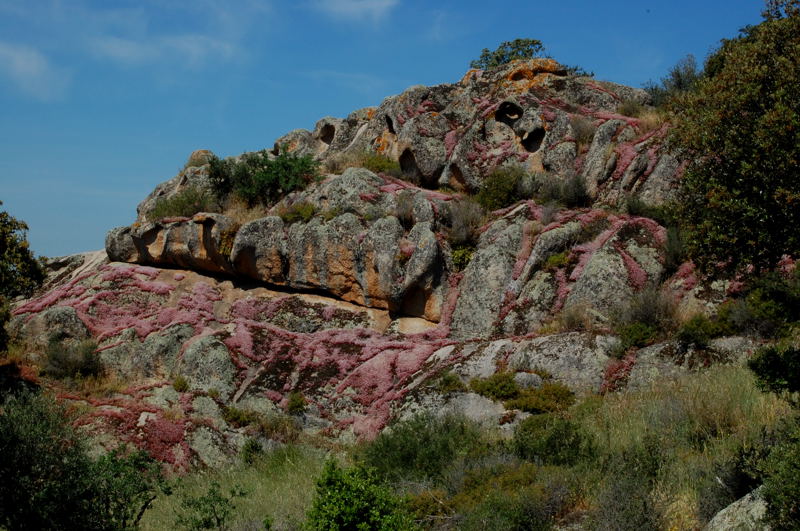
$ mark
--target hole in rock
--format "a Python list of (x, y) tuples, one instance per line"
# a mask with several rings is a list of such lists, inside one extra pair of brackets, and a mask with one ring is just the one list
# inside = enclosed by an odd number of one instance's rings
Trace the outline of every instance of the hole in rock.
[(388, 130), (391, 134), (396, 134), (393, 123), (392, 119), (387, 115), (386, 114), (385, 119)]
[(332, 143), (335, 133), (335, 127), (331, 124), (326, 124), (321, 128), (319, 139), (324, 143), (328, 145)]
[(532, 131), (525, 133), (521, 139), (522, 146), (529, 152), (535, 152), (539, 150), (545, 137), (546, 131), (542, 128), (537, 128)]
[(510, 79), (513, 81), (520, 81), (526, 79), (532, 79), (534, 74), (528, 70), (524, 69), (520, 69), (513, 73)]
[(410, 288), (403, 299), (400, 310), (403, 315), (414, 317), (421, 317), (425, 315), (425, 309), (427, 297), (427, 293), (419, 287), (415, 286)]
[(513, 126), (522, 115), (524, 111), (519, 106), (511, 102), (503, 102), (499, 107), (495, 114), (495, 119), (499, 122), (501, 122), (513, 128)]
[(402, 152), (399, 158), (399, 163), (403, 174), (406, 179), (416, 184), (420, 183), (422, 176), (422, 174), (418, 166), (414, 155), (409, 148)]

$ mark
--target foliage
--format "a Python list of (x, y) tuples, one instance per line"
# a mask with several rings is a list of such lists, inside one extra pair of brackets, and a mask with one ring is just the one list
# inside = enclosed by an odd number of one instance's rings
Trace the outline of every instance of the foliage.
[(9, 398), (0, 407), (0, 478), (0, 526), (9, 529), (128, 529), (135, 526), (163, 483), (159, 466), (143, 453), (136, 452), (126, 456), (113, 452), (93, 461), (87, 456), (85, 443), (71, 425), (72, 416), (49, 396), (26, 393)]
[(529, 59), (540, 56), (544, 53), (544, 47), (541, 41), (534, 39), (516, 39), (512, 41), (505, 41), (500, 44), (496, 50), (492, 51), (486, 48), (483, 49), (479, 58), (470, 62), (470, 68), (481, 69), (486, 69), (493, 68), (504, 65), (514, 60)]
[(563, 268), (569, 265), (571, 261), (571, 255), (570, 251), (563, 251), (549, 256), (542, 266), (543, 270), (552, 272), (560, 268)]
[(652, 342), (657, 335), (658, 331), (653, 325), (640, 322), (628, 323), (620, 327), (616, 331), (620, 338), (621, 344), (621, 349), (623, 352), (633, 347), (639, 348), (646, 346)]
[(469, 512), (460, 528), (469, 531), (482, 531), (488, 529), (514, 531), (545, 531), (553, 528), (554, 519), (558, 508), (547, 503), (547, 496), (539, 489), (516, 489), (511, 492), (493, 491), (475, 508)]
[(789, 346), (778, 346), (772, 345), (758, 349), (748, 361), (748, 367), (755, 373), (759, 386), (764, 389), (775, 392), (785, 391), (794, 392), (800, 391), (800, 348)]
[(763, 489), (763, 495), (768, 507), (764, 519), (775, 529), (800, 529), (800, 429), (796, 429), (790, 437), (774, 448), (766, 462), (766, 478)]
[[(647, 288), (634, 294), (628, 301), (615, 308), (613, 312), (613, 323), (618, 333), (628, 326), (637, 323), (649, 327), (654, 331), (668, 331), (674, 326), (676, 310), (675, 302), (671, 296), (654, 288)], [(636, 330), (630, 330), (630, 332), (636, 332), (641, 338), (643, 327)]]
[(161, 197), (156, 200), (152, 208), (145, 214), (145, 218), (149, 221), (155, 222), (164, 218), (175, 217), (191, 217), (197, 213), (202, 212), (219, 212), (219, 207), (216, 200), (210, 193), (203, 189), (198, 187), (190, 186), (169, 197)]
[(677, 333), (676, 338), (681, 346), (685, 348), (692, 346), (699, 349), (705, 349), (708, 345), (711, 339), (724, 334), (724, 327), (718, 321), (709, 319), (705, 314), (696, 314), (682, 324)]
[(176, 526), (192, 530), (211, 529), (224, 530), (236, 507), (236, 499), (244, 497), (247, 493), (239, 487), (231, 487), (227, 494), (222, 491), (220, 485), (217, 481), (212, 481), (204, 495), (196, 496), (184, 495), (181, 501), (181, 509), (175, 521)]
[(574, 393), (566, 386), (557, 382), (544, 382), (540, 388), (534, 388), (521, 390), (517, 396), (505, 402), (506, 409), (517, 409), (534, 414), (549, 413), (562, 411), (573, 405), (575, 401)]
[(302, 414), (305, 410), (307, 406), (307, 401), (302, 392), (298, 391), (293, 391), (288, 395), (286, 409), (287, 413), (294, 415)]
[(173, 389), (178, 392), (181, 393), (187, 392), (189, 388), (189, 384), (186, 378), (182, 375), (177, 375), (173, 381)]
[(719, 313), (720, 320), (730, 326), (732, 330), (768, 338), (782, 337), (788, 334), (793, 324), (800, 320), (800, 277), (797, 273), (788, 279), (772, 272), (752, 279), (740, 298), (729, 302), (722, 307)]
[(544, 203), (555, 202), (563, 205), (569, 208), (584, 207), (590, 205), (591, 199), (586, 188), (585, 182), (582, 176), (578, 174), (572, 174), (563, 179), (558, 176), (545, 175), (540, 177), (537, 183), (537, 189), (534, 194), (538, 202)]
[(624, 116), (637, 117), (641, 116), (644, 112), (646, 108), (641, 103), (635, 100), (630, 99), (626, 99), (619, 104), (617, 108), (617, 113)]
[(485, 212), (479, 203), (471, 199), (461, 199), (448, 202), (450, 214), (450, 227), (447, 233), (448, 240), (454, 247), (459, 246), (463, 246), (474, 245), (477, 241), (480, 229), (485, 219)]
[(594, 123), (586, 117), (577, 114), (570, 117), (570, 124), (573, 138), (577, 146), (579, 151), (591, 144), (596, 130)]
[(16, 219), (4, 211), (0, 211), (0, 298), (13, 298), (17, 296), (29, 296), (40, 285), (44, 278), (44, 272), (41, 265), (30, 250), (25, 236), (28, 226), (23, 222)]
[(705, 272), (740, 270), (751, 264), (758, 269), (767, 269), (777, 264), (784, 254), (800, 255), (800, 234), (796, 229), (800, 222), (800, 181), (797, 162), (800, 158), (800, 66), (796, 59), (800, 50), (800, 14), (794, 14), (785, 18), (769, 19), (756, 26), (745, 28), (739, 37), (727, 41), (706, 61), (706, 75), (698, 84), (698, 90), (681, 97), (674, 138), (677, 147), (685, 151), (692, 162), (684, 176), (682, 184), (682, 217), (686, 223), (689, 254)]
[(236, 427), (241, 427), (257, 423), (259, 420), (259, 415), (255, 412), (238, 408), (234, 406), (226, 406), (223, 408), (222, 415), (224, 420)]
[(650, 95), (652, 104), (657, 107), (664, 106), (683, 94), (696, 90), (699, 82), (703, 79), (703, 74), (702, 70), (698, 70), (696, 59), (693, 55), (689, 54), (676, 63), (669, 71), (666, 77), (664, 77), (657, 83), (650, 81), (645, 84), (643, 88)]
[(515, 380), (513, 373), (504, 371), (495, 373), (488, 377), (484, 378), (475, 378), (470, 382), (470, 386), (473, 391), (479, 394), (495, 400), (505, 400), (515, 398), (519, 395), (520, 389)]
[(397, 177), (402, 177), (402, 171), (399, 163), (391, 158), (383, 154), (368, 150), (360, 152), (350, 152), (340, 153), (328, 158), (325, 162), (326, 171), (336, 174), (341, 174), (345, 170), (352, 167), (368, 169), (374, 173), (382, 173)]
[(541, 414), (532, 416), (520, 422), (515, 429), (512, 443), (515, 454), (520, 458), (540, 464), (565, 465), (573, 465), (583, 459), (590, 458), (594, 453), (594, 444), (590, 435), (586, 434), (578, 424), (568, 419), (552, 414)]
[(256, 439), (251, 437), (251, 438), (246, 439), (240, 451), (239, 456), (242, 461), (247, 464), (253, 464), (254, 461), (263, 454), (263, 448), (261, 443)]
[(43, 370), (44, 374), (53, 378), (58, 379), (96, 377), (102, 374), (103, 370), (101, 362), (97, 353), (97, 344), (92, 340), (85, 340), (78, 343), (65, 343), (62, 338), (55, 336), (50, 338), (45, 354), (46, 358), (46, 364)]
[(452, 253), (452, 257), (453, 265), (456, 271), (463, 271), (471, 261), (477, 248), (473, 245), (458, 245), (453, 248)]
[(365, 531), (375, 529), (388, 531), (413, 529), (413, 525), (409, 517), (402, 508), (399, 502), (386, 487), (381, 486), (373, 470), (361, 467), (342, 469), (333, 461), (329, 459), (316, 485), (316, 496), (307, 516), (306, 528), (310, 530), (329, 531), (348, 529)]
[(213, 184), (216, 195), (221, 198), (233, 193), (252, 206), (260, 203), (266, 205), (271, 204), (290, 192), (305, 188), (318, 174), (318, 163), (309, 155), (299, 156), (289, 152), (284, 147), (274, 156), (265, 151), (244, 154), (238, 160), (212, 158), (209, 167), (209, 178)]
[(495, 170), (486, 177), (479, 192), (476, 194), (475, 199), (479, 205), (488, 211), (496, 210), (512, 204), (521, 199), (524, 199), (521, 188), (525, 172), (522, 168), (516, 167), (503, 167)]
[(435, 383), (437, 391), (444, 394), (454, 392), (459, 392), (466, 391), (467, 388), (458, 375), (450, 371), (448, 371), (439, 376)]
[(308, 222), (313, 218), (317, 211), (316, 207), (312, 203), (305, 201), (299, 201), (284, 209), (279, 212), (279, 215), (286, 225), (298, 222)]
[(428, 479), (441, 480), (450, 463), (478, 446), (481, 439), (480, 430), (476, 424), (463, 417), (451, 415), (435, 416), (431, 414), (419, 414), (395, 424), (390, 429), (383, 432), (363, 450), (362, 459), (365, 464), (373, 468), (380, 477), (391, 480), (406, 479), (423, 480)]

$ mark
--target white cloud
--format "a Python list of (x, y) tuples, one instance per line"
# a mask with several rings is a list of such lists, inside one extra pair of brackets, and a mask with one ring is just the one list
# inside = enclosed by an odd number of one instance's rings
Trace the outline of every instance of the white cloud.
[(63, 69), (53, 66), (46, 56), (34, 48), (22, 45), (0, 42), (0, 74), (9, 78), (18, 89), (30, 97), (44, 101), (48, 101), (59, 98), (68, 87), (70, 79), (69, 73)]
[(399, 0), (314, 0), (313, 5), (318, 9), (338, 18), (350, 19), (354, 20), (371, 19), (376, 22), (386, 16), (390, 10), (394, 8), (399, 2)]
[(134, 39), (109, 36), (98, 37), (89, 42), (94, 56), (105, 58), (124, 65), (137, 66), (161, 62), (175, 63), (191, 68), (201, 67), (207, 63), (217, 60), (226, 60), (234, 56), (236, 49), (235, 45), (225, 41), (198, 34), (185, 34), (187, 35), (166, 36), (154, 38)]

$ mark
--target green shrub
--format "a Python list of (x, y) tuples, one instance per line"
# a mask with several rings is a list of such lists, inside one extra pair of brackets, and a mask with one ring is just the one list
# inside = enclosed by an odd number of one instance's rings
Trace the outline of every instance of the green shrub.
[(479, 191), (475, 197), (476, 202), (487, 211), (493, 211), (510, 205), (524, 198), (520, 188), (525, 174), (524, 170), (518, 167), (505, 167), (496, 170), (486, 177)]
[(570, 261), (570, 251), (565, 251), (549, 256), (542, 266), (542, 269), (546, 271), (554, 271), (558, 269), (563, 268), (569, 265)]
[(621, 342), (621, 350), (624, 352), (633, 347), (638, 348), (646, 346), (654, 340), (658, 332), (656, 328), (652, 325), (639, 322), (635, 322), (621, 326), (616, 330)]
[(252, 206), (260, 203), (266, 205), (272, 204), (290, 192), (303, 189), (318, 176), (318, 162), (308, 155), (300, 156), (293, 154), (282, 148), (277, 156), (272, 156), (265, 151), (243, 154), (238, 161), (231, 159), (222, 160), (215, 157), (211, 160), (209, 168), (209, 178), (213, 184), (215, 192), (221, 199), (232, 192)]
[(723, 305), (719, 313), (720, 321), (735, 331), (770, 338), (785, 336), (789, 333), (793, 324), (800, 320), (800, 278), (797, 274), (787, 279), (775, 273), (768, 273), (752, 280), (741, 298)]
[(794, 392), (800, 391), (800, 348), (788, 346), (783, 347), (777, 346), (767, 346), (759, 349), (748, 361), (748, 366), (756, 376), (759, 386), (764, 389), (775, 392), (785, 391)]
[(72, 343), (68, 344), (59, 336), (52, 336), (49, 341), (45, 352), (46, 362), (43, 372), (48, 376), (57, 379), (96, 377), (102, 374), (103, 370), (102, 365), (96, 351), (97, 343), (91, 340), (85, 340), (76, 344)]
[(196, 496), (184, 495), (181, 501), (181, 507), (175, 521), (176, 526), (191, 530), (214, 529), (220, 530), (226, 529), (226, 525), (236, 509), (236, 499), (244, 497), (247, 493), (238, 487), (233, 487), (227, 494), (222, 492), (220, 485), (217, 481), (212, 481), (204, 495)]
[(495, 400), (505, 400), (515, 398), (519, 395), (520, 389), (514, 379), (514, 374), (510, 372), (498, 372), (486, 378), (475, 378), (469, 383), (472, 390), (479, 394)]
[(385, 155), (376, 152), (368, 151), (363, 154), (361, 158), (361, 163), (362, 167), (371, 171), (374, 173), (383, 173), (398, 177), (402, 174), (399, 162), (390, 158)]
[(515, 429), (512, 443), (515, 454), (520, 458), (540, 464), (559, 465), (573, 465), (584, 459), (591, 457), (595, 450), (591, 436), (585, 433), (580, 426), (572, 421), (553, 414), (542, 414), (530, 417), (520, 422)]
[(246, 439), (239, 453), (240, 460), (246, 464), (251, 464), (259, 457), (263, 455), (264, 449), (261, 443), (256, 439), (251, 437), (251, 438)]
[(515, 60), (528, 59), (542, 55), (544, 52), (544, 47), (541, 41), (537, 39), (516, 39), (512, 41), (505, 41), (500, 44), (496, 50), (491, 51), (487, 48), (483, 49), (479, 58), (470, 62), (470, 68), (479, 69), (486, 69), (493, 68), (507, 64)]
[(307, 515), (306, 528), (310, 530), (328, 531), (349, 529), (358, 530), (378, 529), (388, 531), (413, 529), (414, 525), (397, 500), (386, 487), (381, 486), (375, 474), (371, 469), (358, 467), (343, 470), (332, 460), (327, 462), (321, 476), (316, 483), (316, 495), (312, 506)]
[(256, 412), (241, 409), (231, 406), (225, 406), (222, 411), (222, 416), (225, 421), (237, 428), (258, 423), (261, 417)]
[(452, 253), (452, 257), (453, 265), (456, 271), (463, 271), (471, 261), (476, 250), (475, 246), (471, 245), (461, 245), (453, 248)]
[(546, 494), (540, 489), (522, 489), (514, 492), (493, 491), (476, 507), (467, 514), (459, 528), (468, 531), (498, 530), (511, 531), (544, 531), (553, 529), (556, 514), (559, 508), (548, 502)]
[(304, 201), (299, 201), (279, 212), (279, 215), (285, 224), (292, 224), (298, 222), (302, 222), (307, 223), (313, 218), (317, 211), (316, 207), (312, 203)]
[(417, 415), (393, 425), (390, 429), (383, 432), (362, 451), (362, 459), (365, 464), (375, 470), (379, 476), (388, 480), (409, 479), (421, 480), (430, 479), (437, 481), (442, 479), (445, 471), (455, 460), (479, 446), (481, 438), (480, 428), (474, 423), (463, 417), (451, 415), (437, 416), (425, 413)]
[(539, 177), (535, 187), (534, 195), (539, 203), (557, 203), (569, 208), (585, 207), (591, 203), (591, 199), (588, 193), (583, 177), (578, 174), (572, 174), (563, 179), (555, 175), (543, 175)]
[(675, 324), (676, 307), (675, 302), (671, 296), (654, 288), (646, 288), (634, 294), (632, 298), (614, 309), (612, 317), (613, 323), (617, 329), (636, 323), (648, 326), (657, 331), (669, 331)]
[(652, 106), (661, 107), (677, 99), (681, 96), (697, 89), (698, 83), (703, 78), (703, 71), (698, 69), (695, 57), (689, 54), (670, 69), (667, 76), (661, 79), (659, 83), (648, 81), (643, 88), (650, 95)]
[(443, 393), (459, 392), (466, 391), (467, 388), (458, 375), (450, 371), (448, 371), (439, 376), (434, 385), (438, 392)]
[(288, 395), (286, 409), (287, 413), (291, 415), (297, 415), (301, 414), (305, 411), (307, 406), (307, 402), (305, 397), (302, 392), (298, 391), (293, 391)]
[(710, 319), (704, 314), (697, 314), (682, 324), (676, 335), (676, 338), (681, 346), (685, 348), (692, 346), (701, 349), (705, 349), (708, 345), (710, 340), (723, 334), (725, 329), (717, 322)]
[(189, 388), (189, 384), (186, 378), (182, 375), (177, 375), (173, 381), (173, 389), (178, 392), (181, 393), (187, 392)]
[(767, 460), (766, 467), (766, 478), (763, 489), (763, 496), (769, 506), (764, 518), (774, 529), (800, 529), (800, 429), (797, 429), (788, 439), (774, 448)]
[[(44, 279), (45, 273), (41, 263), (30, 250), (26, 235), (28, 227), (25, 223), (16, 219), (4, 211), (0, 211), (0, 308), (7, 301), (20, 295), (29, 296), (39, 287)], [(0, 350), (4, 350), (4, 345), (0, 341)]]
[(219, 212), (219, 207), (214, 197), (206, 191), (197, 187), (188, 187), (171, 196), (158, 198), (151, 209), (145, 214), (145, 218), (149, 221), (155, 222), (164, 218), (177, 217), (191, 217), (197, 213), (202, 212)]
[(126, 456), (113, 452), (93, 461), (86, 454), (87, 445), (72, 426), (73, 415), (48, 396), (25, 393), (15, 397), (10, 397), (0, 405), (0, 478), (0, 527), (8, 529), (130, 529), (136, 527), (143, 513), (154, 499), (156, 491), (164, 486), (159, 466), (143, 453), (135, 452)]
[(567, 387), (562, 384), (555, 382), (544, 382), (540, 388), (521, 390), (516, 397), (505, 402), (506, 409), (518, 409), (529, 413), (536, 414), (549, 413), (562, 411), (574, 404), (575, 400), (574, 393)]

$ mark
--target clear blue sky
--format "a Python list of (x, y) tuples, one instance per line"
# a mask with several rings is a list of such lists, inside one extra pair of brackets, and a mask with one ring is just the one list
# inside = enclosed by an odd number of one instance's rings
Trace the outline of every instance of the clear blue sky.
[(102, 248), (107, 230), (134, 221), (136, 204), (158, 183), (175, 175), (193, 149), (208, 148), (221, 157), (271, 146), (276, 138), (294, 128), (312, 129), (317, 119), (327, 115), (342, 117), (359, 108), (374, 105), (414, 84), (437, 84), (457, 81), (484, 47), (493, 49), (503, 40), (538, 37), (556, 60), (594, 71), (598, 78), (637, 86), (664, 75), (668, 68), (690, 52), (701, 61), (722, 37), (733, 37), (741, 26), (760, 22), (760, 0), (605, 0), (479, 2), (468, 0), (0, 0), (0, 199), (5, 210), (30, 224), (29, 239), (35, 253), (53, 256)]

